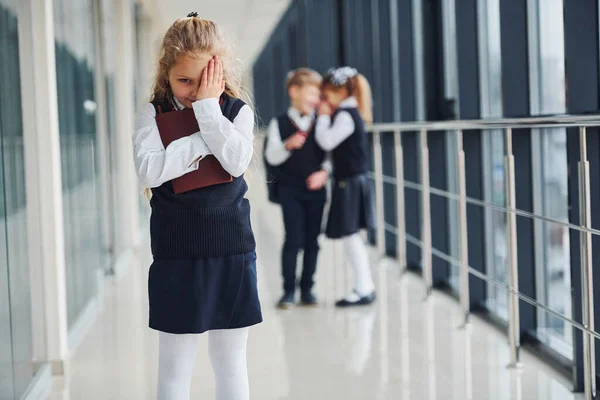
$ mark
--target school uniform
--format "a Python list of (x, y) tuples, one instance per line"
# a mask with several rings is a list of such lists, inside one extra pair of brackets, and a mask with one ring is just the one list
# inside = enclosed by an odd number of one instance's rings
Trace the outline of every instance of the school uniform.
[[(155, 120), (156, 112), (176, 112), (184, 107), (179, 103), (155, 101), (142, 107), (136, 121), (136, 131), (133, 138), (136, 170), (143, 184), (152, 189), (150, 231), (153, 262), (149, 271), (148, 291), (149, 295), (149, 326), (159, 331), (178, 334), (201, 333), (210, 330), (243, 328), (263, 321), (257, 288), (255, 242), (250, 222), (250, 203), (245, 197), (247, 186), (243, 176), (251, 157), (253, 111), (240, 100), (223, 96), (220, 103), (218, 99), (207, 99), (194, 102), (193, 109), (200, 128), (199, 132), (173, 142), (165, 149), (162, 144)], [(234, 177), (232, 182), (198, 189), (175, 195), (171, 180), (198, 168), (198, 159), (212, 153)], [(250, 149), (242, 154), (240, 148)]]
[(331, 151), (333, 164), (333, 172), (332, 197), (326, 231), (327, 237), (333, 239), (342, 238), (357, 233), (361, 229), (367, 229), (371, 236), (375, 231), (375, 222), (374, 201), (372, 187), (368, 174), (367, 138), (364, 123), (357, 108), (357, 102), (355, 97), (350, 97), (341, 103), (339, 107), (331, 117), (326, 115), (320, 116), (317, 122), (316, 142), (326, 151)]
[(332, 197), (326, 231), (327, 238), (342, 239), (347, 264), (352, 266), (355, 276), (355, 282), (351, 293), (336, 302), (336, 306), (341, 307), (367, 305), (373, 303), (376, 297), (374, 283), (370, 269), (368, 254), (364, 243), (358, 232), (365, 228), (372, 235), (375, 231), (374, 205), (371, 184), (368, 175), (367, 147), (365, 125), (357, 108), (358, 104), (355, 97), (349, 97), (343, 101), (332, 116), (324, 115), (318, 117), (315, 138), (321, 148), (332, 153), (333, 167)]
[[(316, 270), (319, 249), (318, 238), (321, 231), (323, 212), (326, 200), (326, 192), (325, 188), (314, 191), (307, 189), (307, 178), (313, 173), (323, 169), (330, 171), (330, 163), (326, 160), (325, 153), (317, 144), (314, 137), (314, 115), (302, 115), (294, 108), (290, 108), (287, 113), (279, 116), (270, 123), (265, 152), (265, 160), (270, 165), (276, 187), (277, 199), (282, 209), (285, 231), (285, 241), (282, 251), (281, 260), (284, 292), (289, 294), (295, 291), (296, 283), (297, 255), (300, 250), (304, 249), (303, 268), (300, 283), (302, 294), (309, 294), (314, 284), (313, 276)], [(289, 151), (285, 149), (285, 141), (299, 131), (307, 132), (308, 136), (302, 148)]]

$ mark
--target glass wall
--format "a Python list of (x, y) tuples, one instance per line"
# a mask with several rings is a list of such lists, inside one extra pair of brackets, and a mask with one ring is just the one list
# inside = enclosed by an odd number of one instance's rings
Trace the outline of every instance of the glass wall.
[[(598, 50), (597, 1), (588, 2), (589, 14), (577, 1), (557, 0), (528, 0), (520, 2), (504, 2), (500, 0), (442, 1), (411, 0), (397, 3), (403, 17), (397, 25), (409, 27), (412, 34), (408, 46), (401, 40), (400, 52), (384, 40), (378, 40), (380, 58), (373, 62), (385, 64), (390, 53), (399, 59), (399, 65), (401, 102), (375, 102), (382, 115), (416, 115), (415, 120), (453, 118), (448, 106), (453, 103), (459, 118), (501, 119), (566, 113), (567, 86), (576, 94), (569, 103), (570, 112), (589, 112), (597, 110), (597, 62)], [(578, 138), (569, 141), (573, 146), (567, 154), (567, 135), (564, 129), (524, 129), (513, 132), (513, 143), (518, 208), (537, 217), (517, 216), (517, 267), (521, 292), (568, 318), (580, 307), (571, 301), (582, 297), (581, 285), (572, 285), (580, 271), (579, 255), (570, 254), (570, 244), (577, 233), (568, 231), (563, 225), (568, 222), (578, 224), (577, 181)], [(505, 326), (508, 315), (508, 262), (505, 159), (505, 132), (501, 130), (469, 131), (464, 135), (467, 194), (476, 201), (468, 205), (467, 218), (469, 262), (474, 271), (470, 280), (470, 301), (475, 311), (483, 306), (499, 325)], [(553, 315), (521, 301), (520, 328), (526, 342), (536, 339), (547, 354), (564, 365), (573, 357), (573, 328)], [(273, 79), (262, 79), (265, 66), (280, 67), (283, 49), (299, 52), (291, 58), (300, 60), (301, 53), (286, 35), (272, 35), (255, 64), (254, 88), (259, 112), (271, 112), (269, 105), (280, 104), (281, 91), (272, 86)], [(440, 189), (441, 176), (447, 179), (447, 191), (456, 192), (456, 140), (453, 132), (447, 132), (444, 152), (430, 134), (430, 166), (433, 188)], [(452, 259), (458, 259), (458, 215), (455, 201), (439, 202), (440, 192), (432, 194), (432, 216), (442, 214), (448, 218), (432, 218), (432, 233), (447, 229), (447, 237), (432, 235), (448, 249)], [(339, 55), (341, 64), (351, 63), (357, 49), (368, 49), (380, 35), (342, 36), (328, 52)], [(415, 190), (409, 189), (405, 197), (407, 233), (418, 238), (421, 204)], [(404, 136), (405, 180), (417, 182), (419, 150), (410, 132)], [(314, 12), (293, 2), (279, 25), (281, 31), (297, 26), (298, 18), (306, 18), (307, 27)], [(592, 209), (598, 200), (594, 184), (598, 171), (595, 153), (596, 130), (591, 128), (588, 132), (588, 150), (591, 159)], [(356, 21), (352, 13), (341, 12), (331, 18), (340, 32), (351, 32)], [(373, 92), (388, 93), (390, 79), (374, 79)], [(456, 290), (458, 285), (458, 268), (451, 267), (447, 283)], [(582, 360), (574, 359), (576, 386), (582, 374)], [(581, 54), (590, 54), (586, 69), (577, 67)], [(431, 156), (447, 156), (446, 172), (438, 168), (440, 160)], [(487, 284), (477, 277), (476, 271), (485, 273), (495, 284)], [(434, 276), (445, 279), (446, 269), (433, 267)], [(418, 264), (418, 256), (410, 256), (413, 245), (409, 240), (409, 261)], [(322, 49), (310, 40), (306, 42), (306, 49)], [(445, 258), (435, 251), (434, 262)], [(395, 219), (386, 207), (385, 218)], [(590, 14), (589, 20), (581, 20), (582, 16)], [(384, 156), (384, 171), (389, 167)], [(557, 221), (549, 224), (541, 218)], [(483, 207), (475, 203), (484, 199)], [(571, 257), (578, 262), (571, 266)]]
[[(144, 28), (141, 13), (141, 8), (139, 4), (136, 4), (134, 9), (135, 15), (135, 35), (136, 55), (134, 58), (135, 63), (134, 65), (135, 87), (134, 98), (136, 102), (136, 107), (141, 106), (137, 102), (145, 103), (150, 99), (143, 94), (150, 92), (150, 88), (146, 86), (150, 83), (144, 81), (143, 78), (145, 74), (141, 71), (144, 67), (142, 63), (143, 57), (144, 56), (143, 51), (144, 41), (143, 37), (144, 33)], [(144, 188), (140, 187), (138, 199), (139, 210), (140, 212), (139, 216), (141, 232), (145, 233), (149, 232), (150, 208), (148, 199), (143, 192)]]
[(19, 59), (19, 48), (17, 18), (16, 14), (17, 0), (0, 0), (0, 87), (2, 91), (0, 98), (0, 337), (0, 399), (20, 398), (24, 394), (32, 380), (34, 374), (32, 340), (31, 294), (27, 250), (27, 240), (25, 178)]
[(66, 275), (68, 320), (71, 326), (96, 294), (96, 272), (107, 264), (108, 256), (101, 232), (101, 221), (99, 197), (100, 180), (98, 172), (96, 130), (96, 105), (94, 87), (96, 52), (95, 32), (96, 28), (94, 0), (54, 0), (55, 36), (58, 104), (62, 170), (65, 238)]
[[(503, 113), (501, 83), (502, 85), (501, 62), (500, 15), (499, 0), (479, 0), (478, 5), (478, 21), (479, 45), (481, 118), (488, 118), (501, 117)], [(504, 158), (504, 139), (502, 130), (483, 131), (483, 144), (484, 198), (486, 202), (502, 206), (506, 206), (505, 195)], [(507, 282), (506, 257), (506, 213), (486, 208), (485, 213), (486, 256), (487, 276), (501, 282)], [(487, 284), (487, 305), (488, 309), (503, 319), (507, 319), (507, 291), (491, 284)]]
[[(558, 114), (566, 112), (566, 104), (563, 0), (529, 0), (529, 22), (532, 29), (530, 36), (530, 60), (531, 104), (532, 114)], [(568, 222), (568, 179), (566, 137), (566, 129), (546, 129), (534, 131), (532, 136), (535, 212), (553, 219)], [(569, 318), (571, 318), (571, 294), (569, 234), (568, 229), (561, 225), (536, 221), (536, 272), (537, 300)], [(540, 340), (569, 359), (572, 358), (572, 329), (560, 319), (538, 309), (538, 322), (537, 335)]]
[(114, 0), (100, 0), (99, 5), (99, 15), (101, 42), (100, 53), (104, 71), (103, 86), (105, 92), (106, 106), (104, 114), (100, 117), (106, 119), (107, 139), (107, 158), (105, 162), (107, 166), (107, 193), (104, 194), (110, 216), (107, 225), (109, 241), (108, 245), (112, 263), (123, 253), (123, 240), (120, 240), (120, 233), (118, 229), (121, 212), (117, 195), (117, 177), (119, 170), (116, 160), (117, 148), (117, 127), (115, 107), (115, 83), (117, 68), (117, 64), (115, 48), (117, 44), (116, 37), (116, 29), (114, 5)]
[[(457, 53), (455, 9), (455, 1), (451, 0), (443, 3), (442, 10), (444, 39), (443, 43), (444, 53), (444, 95), (446, 99), (454, 99), (457, 109), (460, 103), (459, 101)], [(458, 193), (458, 188), (457, 173), (456, 169), (457, 161), (456, 153), (457, 149), (457, 133), (449, 130), (446, 134), (446, 150), (448, 191), (454, 193)], [(458, 231), (458, 202), (453, 199), (447, 200), (448, 208), (448, 233), (450, 254), (454, 260), (459, 260), (459, 237), (456, 233)], [(450, 268), (449, 284), (454, 290), (459, 290), (459, 267), (451, 263)]]

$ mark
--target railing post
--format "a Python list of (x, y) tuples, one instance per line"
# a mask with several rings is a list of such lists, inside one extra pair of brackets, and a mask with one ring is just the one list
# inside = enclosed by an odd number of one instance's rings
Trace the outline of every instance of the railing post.
[(516, 221), (515, 171), (514, 158), (512, 146), (512, 128), (505, 128), (505, 138), (506, 154), (505, 161), (506, 191), (507, 207), (509, 210), (507, 217), (508, 270), (509, 278), (509, 287), (511, 291), (508, 295), (509, 302), (508, 306), (509, 318), (508, 331), (510, 351), (510, 362), (509, 367), (516, 368), (520, 366), (519, 359), (520, 341), (519, 300), (516, 294), (519, 290), (518, 277), (517, 250)]
[[(594, 331), (594, 310), (592, 262), (592, 241), (591, 232), (587, 231), (580, 231), (581, 253), (581, 271), (582, 293), (582, 322), (585, 327)], [(586, 128), (581, 126), (579, 130), (580, 136), (579, 188), (580, 226), (591, 229), (590, 179), (589, 163), (587, 157)], [(584, 390), (586, 400), (591, 400), (596, 397), (595, 347), (594, 339), (588, 332), (583, 332)]]
[(381, 147), (381, 135), (379, 130), (373, 130), (373, 137), (374, 161), (375, 182), (376, 186), (375, 190), (376, 198), (377, 246), (379, 257), (385, 257), (385, 238), (384, 215), (383, 186), (382, 148)]
[(462, 130), (457, 130), (457, 175), (459, 202), (459, 228), (460, 232), (459, 237), (460, 280), (460, 303), (465, 325), (469, 323), (470, 309), (469, 269), (468, 260), (468, 247), (467, 224), (466, 180), (465, 157), (463, 142), (463, 134)]
[(403, 156), (402, 133), (401, 131), (394, 131), (395, 147), (395, 161), (396, 183), (396, 195), (397, 217), (397, 255), (401, 273), (405, 272), (407, 267), (406, 256), (405, 216), (404, 178), (403, 165)]
[(426, 298), (430, 294), (433, 286), (432, 267), (432, 259), (431, 222), (430, 197), (429, 158), (427, 135), (427, 129), (423, 128), (420, 133), (421, 167), (421, 183), (422, 187), (421, 196), (421, 230), (423, 246), (422, 251), (423, 275), (425, 280), (426, 290)]

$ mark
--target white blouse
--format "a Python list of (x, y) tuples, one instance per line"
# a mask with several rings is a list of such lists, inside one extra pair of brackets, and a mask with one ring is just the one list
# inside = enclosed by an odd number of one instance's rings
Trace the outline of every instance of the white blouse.
[[(291, 155), (293, 153), (285, 148), (285, 143), (282, 139), (280, 133), (277, 119), (273, 118), (270, 123), (268, 128), (267, 141), (265, 152), (266, 161), (273, 166), (278, 166), (284, 163)], [(295, 123), (298, 128), (304, 131), (308, 130), (314, 119), (314, 115), (308, 115), (302, 116), (298, 110), (292, 107), (290, 107), (287, 112), (288, 117)]]
[[(152, 188), (157, 187), (168, 181), (176, 178), (198, 169), (198, 161), (207, 155), (211, 154), (215, 156), (225, 170), (235, 177), (241, 176), (248, 167), (253, 155), (253, 146), (254, 114), (251, 108), (246, 105), (241, 108), (237, 116), (232, 123), (222, 114), (218, 99), (211, 98), (194, 102), (192, 105), (200, 130), (192, 135), (175, 140), (165, 148), (162, 143), (155, 118), (156, 114), (153, 104), (148, 103), (141, 107), (136, 117), (135, 131), (132, 137), (136, 172), (142, 184), (146, 187)], [(177, 103), (179, 109), (184, 108), (181, 104)]]
[[(325, 151), (331, 151), (343, 142), (354, 133), (355, 129), (354, 121), (349, 112), (342, 110), (337, 115), (332, 124), (330, 115), (322, 115), (318, 117), (316, 125), (315, 139), (321, 148)], [(340, 103), (340, 108), (358, 107), (358, 103), (355, 97), (351, 96)]]
[[(284, 163), (288, 160), (292, 153), (285, 148), (285, 142), (282, 140), (277, 119), (275, 118), (271, 120), (268, 128), (267, 139), (266, 137), (267, 143), (264, 156), (268, 164), (272, 166), (278, 166)], [(294, 122), (299, 129), (306, 131), (309, 129), (314, 120), (314, 115), (306, 115), (302, 116), (300, 112), (295, 107), (290, 107), (287, 113), (288, 117)], [(323, 162), (321, 168), (331, 174), (332, 165), (328, 155)]]

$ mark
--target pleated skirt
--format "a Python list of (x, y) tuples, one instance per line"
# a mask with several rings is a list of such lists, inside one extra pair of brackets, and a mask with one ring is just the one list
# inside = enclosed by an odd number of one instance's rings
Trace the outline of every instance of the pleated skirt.
[(370, 237), (375, 234), (375, 218), (374, 195), (371, 181), (366, 173), (359, 175), (342, 180), (337, 180), (332, 183), (332, 196), (326, 230), (326, 236), (333, 239), (342, 238), (356, 233), (366, 228)]

